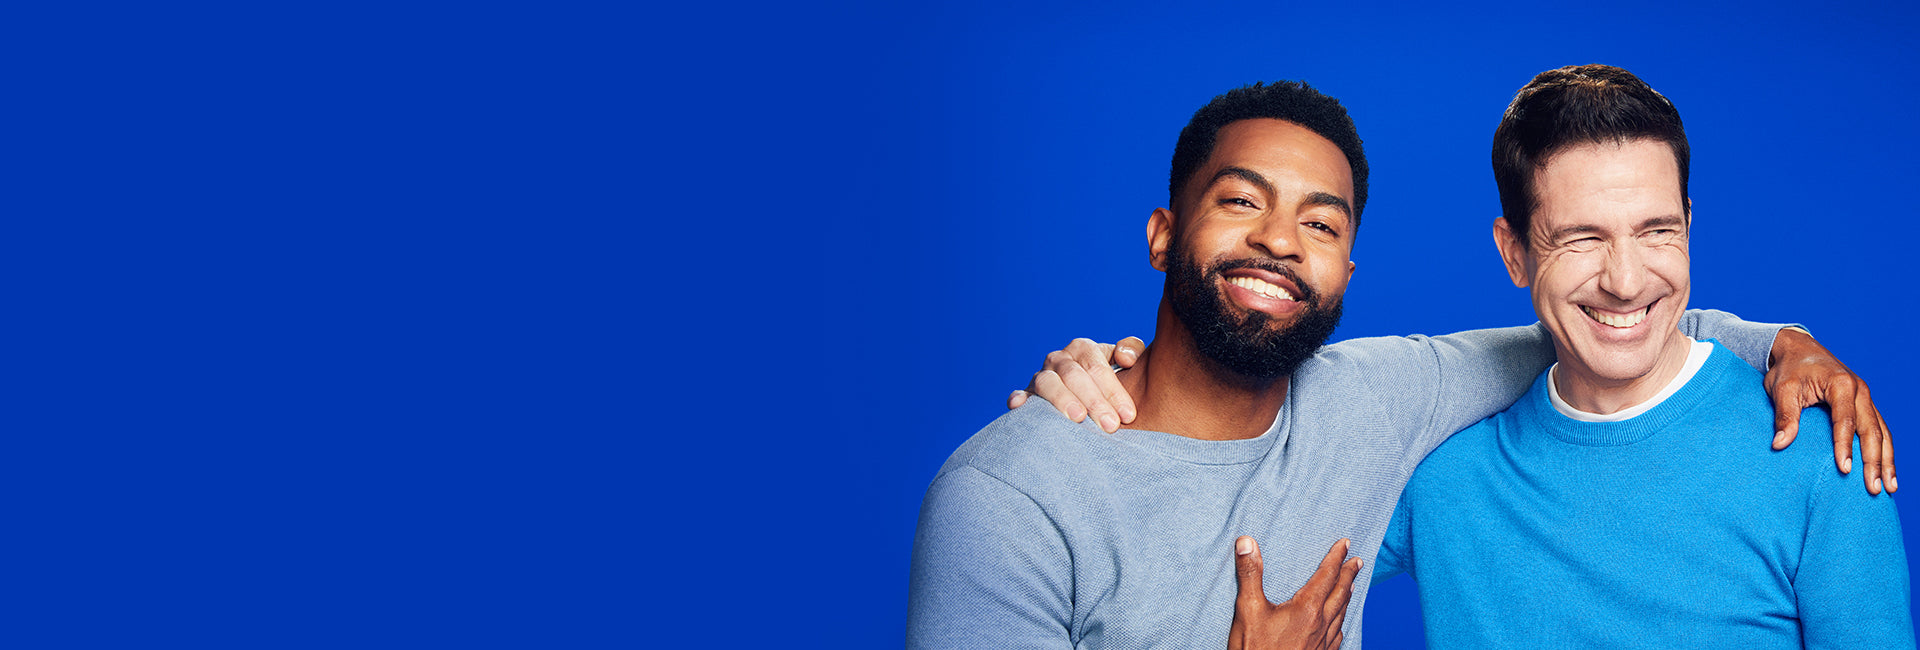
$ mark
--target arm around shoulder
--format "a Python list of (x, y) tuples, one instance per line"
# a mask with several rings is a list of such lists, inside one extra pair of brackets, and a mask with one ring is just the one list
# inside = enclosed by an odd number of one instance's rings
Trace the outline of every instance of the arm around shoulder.
[(942, 472), (929, 489), (923, 503), (912, 556), (906, 645), (910, 648), (1071, 648), (1071, 560), (1060, 531), (1032, 499), (1004, 482), (968, 465)]
[(1742, 320), (1730, 312), (1708, 309), (1692, 309), (1684, 312), (1679, 326), (1683, 333), (1696, 340), (1715, 339), (1757, 370), (1764, 373), (1768, 370), (1771, 351), (1780, 330), (1790, 325), (1752, 322)]
[(1451, 434), (1504, 409), (1518, 399), (1554, 358), (1553, 345), (1543, 326), (1530, 326), (1472, 330), (1433, 337), (1417, 336), (1358, 339), (1330, 346), (1339, 353), (1360, 356), (1365, 367), (1359, 369), (1374, 391), (1400, 419), (1400, 425), (1415, 462)]

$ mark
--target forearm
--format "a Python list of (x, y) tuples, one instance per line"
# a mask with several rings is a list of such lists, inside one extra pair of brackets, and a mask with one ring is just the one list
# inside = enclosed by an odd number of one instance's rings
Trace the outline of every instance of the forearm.
[(1763, 373), (1768, 371), (1774, 346), (1782, 328), (1799, 325), (1763, 323), (1745, 321), (1730, 313), (1718, 310), (1706, 309), (1702, 310), (1688, 310), (1681, 319), (1679, 327), (1683, 333), (1696, 340), (1715, 339), (1750, 365)]

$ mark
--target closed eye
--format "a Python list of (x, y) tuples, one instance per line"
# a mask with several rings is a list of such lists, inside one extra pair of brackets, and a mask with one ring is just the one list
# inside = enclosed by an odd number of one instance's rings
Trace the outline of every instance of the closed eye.
[(1598, 237), (1585, 237), (1568, 241), (1565, 245), (1568, 248), (1577, 251), (1590, 251), (1599, 248), (1603, 241)]

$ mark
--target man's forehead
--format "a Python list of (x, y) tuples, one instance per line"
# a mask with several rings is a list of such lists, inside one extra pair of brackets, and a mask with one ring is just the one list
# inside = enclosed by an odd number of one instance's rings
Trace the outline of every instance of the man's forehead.
[(1613, 215), (1621, 211), (1672, 210), (1685, 211), (1677, 161), (1666, 143), (1652, 140), (1638, 140), (1625, 143), (1581, 144), (1558, 152), (1534, 174), (1534, 183), (1537, 193), (1536, 218)]
[(1212, 153), (1191, 182), (1205, 188), (1219, 170), (1229, 167), (1242, 167), (1267, 175), (1292, 175), (1333, 184), (1341, 196), (1351, 200), (1352, 188), (1351, 168), (1343, 152), (1330, 140), (1294, 122), (1273, 118), (1253, 118), (1232, 122), (1219, 130)]

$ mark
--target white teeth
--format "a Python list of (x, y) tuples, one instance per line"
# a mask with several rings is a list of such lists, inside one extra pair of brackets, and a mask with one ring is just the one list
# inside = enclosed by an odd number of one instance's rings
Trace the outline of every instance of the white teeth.
[(1240, 276), (1228, 279), (1230, 283), (1268, 297), (1287, 300), (1294, 300), (1293, 296), (1286, 290), (1274, 284), (1256, 278)]
[(1580, 307), (1589, 317), (1603, 324), (1617, 328), (1629, 328), (1642, 322), (1646, 317), (1651, 305), (1646, 308), (1626, 315), (1615, 315), (1598, 313), (1590, 308), (1584, 306)]

